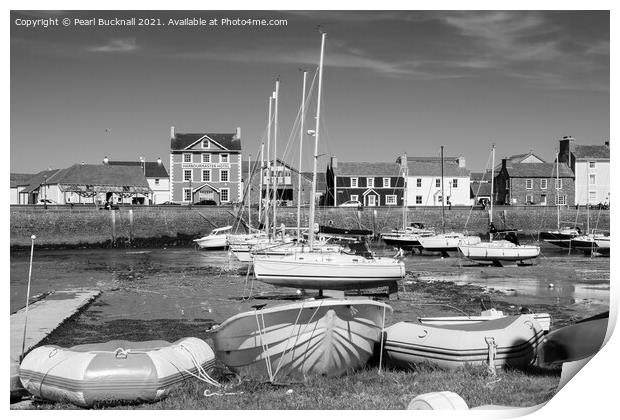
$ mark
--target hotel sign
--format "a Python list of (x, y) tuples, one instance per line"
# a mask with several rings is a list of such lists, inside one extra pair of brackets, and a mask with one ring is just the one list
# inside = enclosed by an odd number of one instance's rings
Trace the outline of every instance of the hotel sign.
[(231, 168), (231, 164), (229, 163), (182, 163), (182, 169), (193, 169), (197, 168), (204, 169), (227, 169)]

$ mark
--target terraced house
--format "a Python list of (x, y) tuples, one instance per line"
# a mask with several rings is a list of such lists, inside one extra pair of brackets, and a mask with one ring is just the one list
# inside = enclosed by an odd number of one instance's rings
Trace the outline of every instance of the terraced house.
[(338, 162), (336, 157), (332, 157), (327, 169), (326, 180), (327, 189), (325, 198), (327, 206), (338, 206), (348, 201), (358, 201), (364, 206), (402, 206), (403, 202), (404, 182), (403, 172), (400, 164), (392, 162)]
[(171, 201), (183, 204), (207, 202), (219, 205), (224, 205), (242, 201), (242, 151), (239, 127), (234, 133), (176, 133), (175, 128), (171, 126), (170, 179), (170, 193)]

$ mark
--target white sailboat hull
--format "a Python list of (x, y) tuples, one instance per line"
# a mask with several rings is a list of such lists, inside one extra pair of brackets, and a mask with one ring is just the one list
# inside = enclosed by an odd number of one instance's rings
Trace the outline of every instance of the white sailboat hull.
[(207, 235), (207, 236), (194, 240), (198, 247), (202, 249), (221, 249), (227, 247), (228, 244), (226, 235)]
[(266, 283), (278, 286), (311, 289), (345, 290), (377, 287), (391, 284), (405, 276), (405, 268), (403, 263), (396, 260), (380, 258), (367, 259), (361, 256), (333, 253), (313, 253), (300, 253), (282, 257), (254, 256), (254, 272), (257, 279)]
[(540, 247), (532, 245), (516, 245), (507, 241), (495, 241), (491, 242), (481, 242), (477, 244), (460, 244), (458, 248), (465, 258), (476, 261), (519, 261), (536, 258), (540, 253)]
[(234, 316), (215, 328), (213, 338), (216, 357), (229, 367), (247, 374), (269, 374), (273, 380), (281, 375), (305, 376), (310, 374), (336, 376), (363, 366), (371, 356), (375, 345), (380, 339), (386, 315), (392, 313), (392, 308), (385, 304), (369, 300), (320, 299), (247, 312)]
[(419, 238), (420, 245), (426, 250), (431, 251), (448, 251), (450, 250), (457, 251), (459, 244), (475, 245), (481, 242), (480, 238), (476, 236), (467, 236), (460, 234), (441, 234), (432, 236), (424, 237)]

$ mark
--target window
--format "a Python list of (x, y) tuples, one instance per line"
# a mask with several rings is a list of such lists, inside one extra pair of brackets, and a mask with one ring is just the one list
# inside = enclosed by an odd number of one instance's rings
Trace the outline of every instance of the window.
[(190, 153), (184, 153), (183, 156), (183, 163), (192, 163), (192, 154)]
[(533, 179), (526, 179), (526, 189), (532, 189), (533, 187)]
[(391, 185), (391, 181), (390, 183), (391, 179), (389, 178), (383, 178), (383, 187), (385, 188), (389, 188)]
[(596, 168), (596, 162), (594, 161), (590, 161), (589, 164), (589, 168), (594, 169)]
[(416, 182), (416, 186), (417, 188), (421, 188), (422, 186), (422, 180), (421, 178), (417, 178)]
[(220, 189), (220, 202), (224, 203), (225, 202), (229, 202), (229, 189), (227, 188), (224, 188)]
[(396, 203), (396, 195), (388, 195), (385, 197), (385, 201), (386, 205), (395, 205)]
[(183, 180), (186, 181), (192, 181), (192, 170), (184, 170)]
[(540, 198), (540, 202), (542, 205), (546, 205), (547, 203), (547, 198), (546, 194), (541, 194)]
[(211, 154), (209, 153), (202, 153), (202, 162), (205, 163), (210, 163), (211, 161)]
[(220, 182), (228, 182), (229, 180), (229, 170), (227, 169), (221, 169), (220, 172)]
[(355, 178), (351, 178), (351, 187), (353, 188), (357, 188), (358, 186), (358, 179), (356, 176)]
[(556, 205), (566, 205), (566, 195), (556, 196)]
[(590, 174), (589, 177), (589, 184), (592, 185), (596, 185), (596, 175), (594, 174)]
[(454, 188), (458, 188), (458, 179), (453, 179), (452, 182), (452, 187)]
[(556, 189), (562, 189), (562, 179), (556, 179), (555, 182)]
[(595, 204), (597, 200), (597, 192), (595, 191), (590, 191), (589, 194), (589, 203), (591, 204)]
[(438, 203), (441, 203), (443, 201), (443, 197), (440, 195), (437, 197)]
[(359, 195), (351, 195), (350, 197), (350, 201), (359, 201), (358, 196)]
[(229, 154), (220, 154), (220, 163), (229, 163)]
[(366, 179), (367, 181), (367, 188), (374, 188), (374, 178), (368, 178)]
[(202, 172), (202, 181), (205, 182), (210, 182), (211, 180), (211, 171), (208, 169), (203, 169)]
[(540, 188), (544, 190), (548, 189), (547, 188), (547, 183), (548, 185), (547, 179), (541, 179), (541, 181)]
[(187, 201), (185, 202), (191, 201), (191, 196), (192, 196), (190, 188), (184, 188), (183, 191), (183, 201)]
[(533, 204), (533, 195), (526, 195), (526, 204)]
[(505, 185), (505, 189), (508, 189), (506, 190), (510, 189), (510, 180), (508, 179), (506, 179)]
[(439, 178), (435, 180), (435, 184), (437, 188), (441, 187), (441, 178), (440, 180)]
[(155, 179), (154, 182), (155, 185), (160, 185), (160, 179)]
[(202, 148), (210, 148), (210, 144), (209, 140), (205, 139), (203, 140), (202, 141)]
[(416, 204), (422, 204), (422, 196), (418, 196), (420, 195), (416, 196)]

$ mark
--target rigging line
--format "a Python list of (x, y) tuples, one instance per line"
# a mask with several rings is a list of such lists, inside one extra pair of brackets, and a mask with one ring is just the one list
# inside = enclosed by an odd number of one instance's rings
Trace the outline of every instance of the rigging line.
[[(469, 211), (464, 228), (467, 233), (467, 226), (471, 216), (473, 209), (476, 204), (479, 194), (482, 183), (484, 180), (486, 173), (487, 167), (489, 166), (489, 162), (491, 159), (491, 152), (490, 152), (487, 159), (482, 176), (479, 183), (478, 182), (478, 187), (476, 193), (474, 197), (474, 202)], [(491, 190), (491, 194), (492, 196), (492, 192)]]

